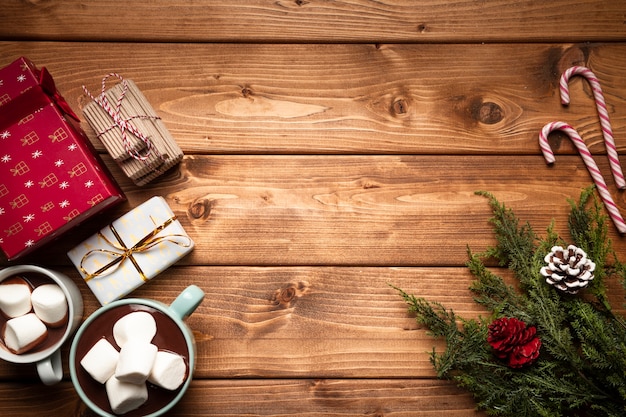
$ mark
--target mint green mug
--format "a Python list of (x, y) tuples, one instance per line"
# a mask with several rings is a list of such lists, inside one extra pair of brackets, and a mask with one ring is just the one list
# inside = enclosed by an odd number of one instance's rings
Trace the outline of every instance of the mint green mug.
[(80, 363), (86, 354), (99, 339), (106, 338), (118, 351), (112, 332), (113, 325), (122, 317), (132, 312), (143, 311), (150, 313), (155, 319), (157, 327), (156, 334), (152, 342), (161, 350), (177, 353), (183, 357), (187, 366), (186, 378), (180, 387), (172, 391), (147, 383), (148, 391), (148, 400), (137, 408), (124, 414), (125, 417), (140, 416), (156, 417), (165, 414), (183, 397), (192, 380), (195, 364), (195, 340), (192, 332), (184, 320), (195, 311), (204, 298), (204, 293), (198, 286), (192, 285), (181, 292), (170, 305), (155, 300), (136, 298), (131, 298), (114, 301), (100, 308), (87, 318), (76, 333), (70, 349), (69, 369), (73, 384), (82, 401), (92, 410), (100, 416), (115, 416), (109, 403), (105, 387), (90, 376)]

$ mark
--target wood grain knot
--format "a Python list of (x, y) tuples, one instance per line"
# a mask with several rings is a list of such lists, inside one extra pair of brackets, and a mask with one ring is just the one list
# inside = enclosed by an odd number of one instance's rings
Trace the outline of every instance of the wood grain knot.
[(422, 23), (417, 26), (417, 31), (421, 33), (425, 33), (427, 30), (427, 25), (424, 23)]
[(188, 210), (188, 214), (192, 219), (197, 220), (205, 220), (209, 217), (211, 210), (213, 204), (211, 200), (205, 199), (200, 199), (193, 202), (190, 206)]
[(500, 122), (504, 117), (504, 113), (502, 109), (498, 104), (491, 102), (480, 102), (473, 106), (472, 112), (475, 119), (481, 123), (488, 124), (494, 124)]
[(271, 299), (271, 303), (276, 306), (283, 308), (288, 308), (307, 292), (309, 288), (309, 283), (302, 281), (295, 283), (289, 283), (286, 287), (276, 290), (273, 295)]
[(559, 51), (557, 66), (553, 71), (556, 76), (554, 79), (554, 85), (558, 87), (561, 75), (566, 70), (573, 66), (588, 66), (588, 58), (589, 52), (588, 48), (579, 45), (575, 45), (563, 51)]
[(401, 99), (394, 100), (392, 104), (392, 112), (396, 115), (403, 115), (408, 113), (409, 106), (407, 100), (400, 98)]
[(291, 287), (280, 290), (277, 296), (277, 300), (279, 303), (286, 304), (290, 303), (295, 297), (296, 295), (296, 290), (294, 287)]
[(548, 140), (550, 147), (553, 151), (557, 151), (561, 148), (562, 143), (568, 139), (568, 136), (563, 132), (557, 130), (552, 132), (548, 135)]

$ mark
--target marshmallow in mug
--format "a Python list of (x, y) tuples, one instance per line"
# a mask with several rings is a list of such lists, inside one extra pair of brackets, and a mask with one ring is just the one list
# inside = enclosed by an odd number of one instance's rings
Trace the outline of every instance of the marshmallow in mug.
[(32, 290), (30, 284), (22, 278), (17, 276), (8, 279), (0, 283), (0, 310), (7, 318), (12, 318), (24, 315), (30, 312), (32, 308), (31, 301), (31, 294)]
[(43, 342), (47, 336), (47, 328), (43, 322), (33, 313), (29, 313), (24, 315), (10, 319), (6, 323), (3, 334), (4, 343), (11, 352), (17, 354), (25, 353)]
[(158, 347), (150, 343), (139, 340), (130, 339), (121, 348), (115, 372), (115, 376), (118, 380), (134, 384), (142, 384), (147, 380), (155, 361)]
[(119, 353), (115, 347), (104, 338), (102, 338), (94, 345), (80, 361), (81, 366), (90, 374), (90, 376), (100, 383), (103, 384), (114, 375), (119, 356)]
[(113, 345), (104, 338), (100, 339), (85, 355), (80, 362), (81, 366), (97, 381), (104, 385), (111, 408), (115, 414), (123, 414), (138, 408), (146, 402), (148, 397), (146, 381), (168, 390), (174, 390), (181, 386), (187, 375), (187, 369), (183, 357), (177, 354), (160, 350), (151, 342), (157, 331), (156, 322), (151, 314), (141, 311), (136, 311), (128, 314), (117, 320), (113, 327), (113, 334), (116, 344), (121, 347), (119, 353)]
[(43, 284), (34, 289), (31, 295), (31, 301), (34, 312), (48, 327), (60, 327), (66, 323), (68, 316), (68, 306), (67, 301), (62, 289), (58, 285), (52, 284)]
[(65, 295), (59, 286), (55, 284), (44, 284), (32, 289), (31, 285), (22, 277), (15, 276), (0, 283), (0, 311), (9, 318), (2, 332), (2, 339), (9, 351), (15, 354), (25, 353), (35, 348), (45, 340), (48, 334), (48, 327), (60, 327), (68, 321), (68, 304)]
[(123, 414), (136, 409), (145, 403), (148, 398), (148, 392), (146, 384), (137, 384), (121, 381), (113, 375), (105, 384), (107, 395), (112, 409), (115, 414)]
[(153, 339), (156, 334), (156, 322), (154, 318), (150, 313), (143, 311), (137, 311), (126, 315), (119, 319), (113, 326), (113, 334), (115, 341), (121, 349), (128, 340), (140, 340), (149, 343)]
[(183, 357), (174, 353), (166, 351), (158, 351), (156, 355), (155, 361), (150, 374), (148, 377), (148, 381), (165, 389), (172, 391), (178, 388), (184, 381), (187, 374), (187, 368)]

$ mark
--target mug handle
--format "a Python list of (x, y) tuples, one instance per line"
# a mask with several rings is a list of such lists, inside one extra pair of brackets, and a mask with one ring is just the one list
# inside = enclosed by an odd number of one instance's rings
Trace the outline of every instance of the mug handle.
[(46, 358), (36, 363), (36, 367), (40, 378), (42, 382), (46, 385), (53, 385), (61, 381), (63, 374), (61, 356), (61, 350), (57, 349), (53, 354)]
[(183, 320), (193, 313), (202, 301), (205, 294), (197, 285), (191, 285), (181, 292), (173, 302), (169, 306), (174, 315)]

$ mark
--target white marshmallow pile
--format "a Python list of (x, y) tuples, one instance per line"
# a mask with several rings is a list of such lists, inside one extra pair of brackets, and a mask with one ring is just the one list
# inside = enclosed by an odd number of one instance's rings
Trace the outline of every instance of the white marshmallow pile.
[(27, 281), (20, 277), (12, 277), (0, 283), (0, 312), (9, 319), (3, 329), (2, 338), (4, 343), (8, 350), (15, 354), (25, 353), (36, 347), (48, 337), (48, 328), (60, 327), (67, 323), (68, 317), (68, 305), (66, 297), (62, 289), (57, 284), (44, 284), (33, 289)]
[(187, 368), (184, 358), (180, 355), (166, 351), (159, 351), (157, 346), (151, 343), (157, 331), (156, 321), (149, 312), (137, 311), (128, 314), (119, 319), (113, 326), (113, 335), (116, 344), (120, 347), (119, 351), (104, 337), (95, 344), (80, 361), (81, 366), (98, 382), (105, 385), (106, 392), (112, 411), (116, 414), (123, 414), (136, 409), (145, 403), (148, 398), (147, 382), (168, 390), (174, 390), (181, 386), (187, 375)]

